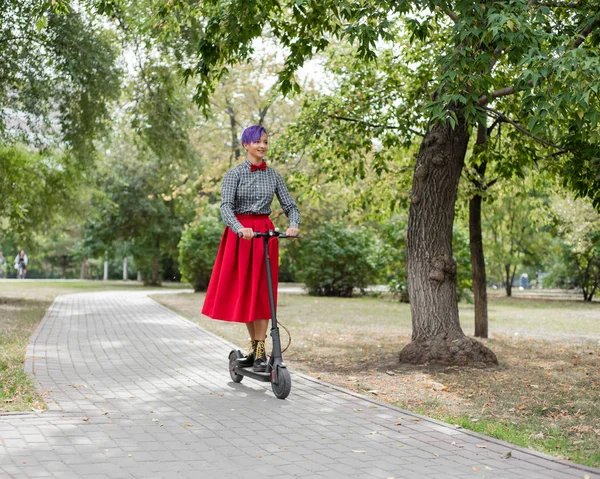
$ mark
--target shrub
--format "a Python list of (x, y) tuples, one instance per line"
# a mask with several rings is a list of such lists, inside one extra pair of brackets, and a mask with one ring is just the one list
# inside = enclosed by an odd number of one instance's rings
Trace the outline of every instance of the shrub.
[(204, 217), (198, 219), (195, 223), (184, 231), (178, 246), (179, 250), (179, 262), (181, 270), (182, 279), (191, 283), (195, 291), (206, 291), (218, 249), (223, 230), (223, 224), (219, 219), (212, 217)]
[(379, 234), (381, 241), (378, 246), (378, 257), (382, 264), (382, 270), (384, 273), (384, 280), (387, 284), (391, 293), (400, 301), (408, 303), (409, 299), (407, 281), (406, 246), (407, 220), (405, 216), (394, 216), (384, 223), (381, 227)]
[(313, 233), (296, 242), (297, 272), (298, 279), (303, 282), (311, 295), (348, 297), (352, 296), (354, 288), (365, 289), (377, 276), (377, 270), (374, 260), (373, 235), (365, 228), (349, 228), (345, 225), (335, 224), (325, 224)]

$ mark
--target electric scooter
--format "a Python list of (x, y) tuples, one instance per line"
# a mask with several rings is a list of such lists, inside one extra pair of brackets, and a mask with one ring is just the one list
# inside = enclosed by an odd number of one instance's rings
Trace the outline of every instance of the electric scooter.
[(240, 383), (245, 375), (253, 379), (265, 382), (271, 382), (273, 392), (277, 398), (284, 399), (288, 396), (291, 390), (291, 376), (286, 366), (283, 361), (280, 337), (278, 324), (276, 316), (276, 311), (273, 288), (272, 275), (270, 265), (270, 257), (268, 249), (268, 243), (271, 238), (297, 238), (297, 236), (287, 236), (276, 229), (265, 232), (255, 232), (254, 237), (263, 239), (265, 266), (267, 277), (268, 288), (271, 317), (271, 334), (273, 346), (271, 355), (268, 360), (265, 372), (259, 372), (253, 371), (252, 366), (244, 367), (240, 367), (237, 363), (237, 358), (243, 358), (244, 354), (239, 350), (232, 350), (229, 355), (229, 368), (231, 379), (236, 383)]

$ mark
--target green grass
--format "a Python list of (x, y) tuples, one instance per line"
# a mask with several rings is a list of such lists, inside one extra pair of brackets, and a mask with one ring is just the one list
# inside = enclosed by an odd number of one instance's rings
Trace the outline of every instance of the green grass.
[[(584, 435), (576, 440), (564, 428), (546, 428), (543, 423), (534, 423), (522, 424), (506, 421), (486, 419), (475, 420), (464, 416), (447, 416), (436, 418), (448, 423), (457, 425), (469, 430), (499, 439), (522, 447), (534, 449), (551, 455), (564, 454), (572, 461), (592, 467), (597, 467), (600, 462), (600, 451), (596, 448), (597, 444), (590, 435)], [(422, 415), (427, 410), (421, 410)]]
[(29, 337), (50, 305), (52, 301), (44, 301), (13, 299), (0, 299), (0, 312), (2, 319), (0, 323), (0, 411), (6, 412), (45, 409), (45, 405), (42, 397), (36, 390), (31, 379), (24, 371), (23, 365), (25, 352)]
[[(600, 335), (600, 302), (568, 301), (560, 301), (549, 299), (532, 299), (500, 297), (490, 299), (488, 306), (489, 328), (492, 333), (526, 335), (536, 337), (563, 337), (567, 336), (577, 338)], [(460, 304), (461, 324), (466, 332), (473, 331), (474, 315), (474, 310), (472, 305)]]

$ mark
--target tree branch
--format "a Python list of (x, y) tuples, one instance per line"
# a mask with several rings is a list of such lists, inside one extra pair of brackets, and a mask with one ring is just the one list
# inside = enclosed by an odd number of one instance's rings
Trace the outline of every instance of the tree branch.
[(556, 1), (546, 1), (540, 2), (536, 0), (530, 0), (528, 3), (529, 6), (543, 6), (551, 8), (567, 8), (586, 9), (587, 7), (579, 2), (564, 3)]
[[(397, 130), (402, 129), (397, 126), (384, 125), (380, 125), (367, 122), (357, 119), (336, 115), (326, 115), (330, 118), (345, 121), (359, 123), (371, 128), (379, 128)], [(407, 130), (416, 135), (424, 137), (424, 134), (410, 128)]]
[[(484, 106), (491, 102), (494, 99), (514, 94), (518, 89), (514, 86), (508, 86), (496, 90), (489, 95), (485, 94), (481, 95), (478, 100), (478, 106)], [(591, 33), (594, 29), (600, 26), (600, 18), (596, 18), (576, 36), (578, 37), (573, 42), (570, 49), (575, 49), (582, 45), (585, 40)], [(536, 0), (531, 0), (528, 5), (541, 5)], [(493, 54), (499, 53), (497, 49)], [(532, 86), (531, 80), (528, 85)], [(498, 60), (496, 59), (493, 64)]]
[(507, 117), (502, 113), (493, 109), (486, 107), (486, 111), (490, 112), (492, 117), (500, 120), (500, 121), (508, 123), (515, 127), (517, 130), (526, 135), (545, 146), (557, 149), (560, 153), (565, 153), (569, 151), (553, 143), (548, 140), (541, 138), (533, 134), (527, 130), (515, 121)]
[(458, 16), (452, 11), (448, 8), (447, 8), (443, 11), (449, 16), (452, 21), (456, 24), (458, 23)]
[(513, 85), (509, 87), (504, 87), (497, 90), (491, 92), (489, 96), (486, 94), (480, 96), (478, 100), (479, 106), (484, 106), (494, 99), (502, 97), (511, 95), (511, 94), (515, 93), (516, 89)]
[(574, 41), (572, 45), (572, 49), (578, 48), (586, 39), (590, 35), (592, 31), (600, 25), (600, 19), (597, 18), (593, 21), (585, 28), (582, 31)]

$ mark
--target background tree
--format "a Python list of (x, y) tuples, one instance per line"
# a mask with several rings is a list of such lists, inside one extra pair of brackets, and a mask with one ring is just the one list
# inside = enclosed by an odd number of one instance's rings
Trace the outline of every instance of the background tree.
[(489, 253), (489, 262), (496, 273), (494, 277), (500, 277), (507, 296), (511, 296), (515, 275), (519, 268), (526, 266), (539, 264), (544, 255), (548, 250), (548, 234), (543, 228), (548, 222), (548, 216), (547, 207), (549, 200), (545, 190), (537, 189), (533, 183), (533, 179), (530, 177), (522, 179), (520, 184), (505, 184), (502, 189), (495, 188), (486, 199), (487, 207), (483, 215), (484, 231)]
[(58, 5), (59, 15), (52, 10), (39, 17), (39, 2), (4, 0), (1, 7), (0, 30), (0, 215), (0, 229), (20, 232), (21, 236), (30, 238), (35, 231), (47, 228), (58, 211), (67, 209), (75, 196), (76, 186), (85, 182), (86, 168), (93, 163), (95, 150), (93, 142), (105, 129), (110, 104), (119, 94), (120, 72), (116, 62), (118, 52), (114, 46), (114, 38), (103, 22)]
[[(283, 92), (297, 89), (293, 73), (309, 58), (329, 45), (331, 36), (356, 43), (358, 55), (366, 59), (374, 59), (377, 39), (394, 40), (390, 18), (405, 18), (404, 26), (413, 34), (413, 48), (426, 52), (435, 44), (434, 76), (428, 87), (431, 96), (426, 109), (416, 110), (431, 121), (417, 155), (411, 198), (407, 244), (408, 278), (413, 320), (413, 342), (401, 353), (401, 360), (418, 363), (432, 360), (446, 362), (497, 361), (492, 353), (474, 341), (466, 339), (459, 324), (456, 297), (456, 265), (452, 257), (452, 222), (459, 179), (464, 165), (471, 127), (488, 115), (503, 110), (502, 97), (518, 94), (520, 107), (512, 124), (531, 135), (552, 131), (553, 125), (572, 125), (570, 137), (555, 137), (551, 143), (578, 155), (564, 154), (565, 172), (574, 172), (573, 165), (592, 161), (582, 145), (590, 145), (590, 129), (597, 129), (597, 107), (591, 87), (600, 69), (594, 40), (585, 41), (599, 23), (597, 3), (552, 6), (520, 2), (499, 2), (477, 5), (467, 1), (443, 2), (368, 2), (359, 6), (335, 2), (294, 2), (272, 1), (259, 6), (242, 2), (222, 4), (217, 1), (194, 6), (179, 2), (159, 3), (164, 28), (180, 23), (181, 17), (207, 18), (198, 44), (199, 62), (189, 73), (198, 77), (196, 99), (206, 105), (215, 80), (223, 74), (227, 65), (246, 58), (251, 50), (251, 41), (262, 34), (264, 24), (289, 50), (286, 65), (279, 78)], [(566, 176), (566, 183), (599, 201), (594, 179)], [(169, 25), (168, 18), (179, 18)], [(528, 124), (528, 132), (520, 123)]]
[(557, 261), (548, 279), (556, 283), (560, 282), (568, 286), (581, 288), (585, 301), (591, 301), (600, 286), (600, 214), (593, 207), (589, 201), (574, 199), (571, 195), (564, 198), (554, 198), (552, 204), (552, 210), (557, 223), (557, 227), (562, 243), (561, 252), (564, 257), (563, 261)]

